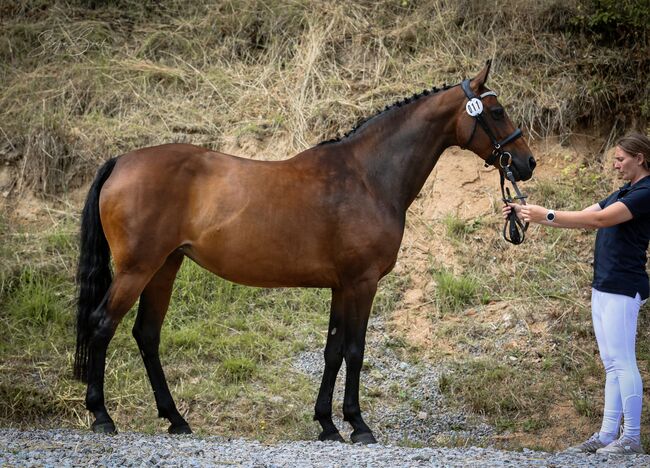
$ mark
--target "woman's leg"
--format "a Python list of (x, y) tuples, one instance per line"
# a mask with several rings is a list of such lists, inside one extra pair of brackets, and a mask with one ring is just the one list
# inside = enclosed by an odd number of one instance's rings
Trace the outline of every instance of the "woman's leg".
[[(640, 439), (640, 421), (642, 402), (642, 383), (636, 360), (635, 349), (636, 334), (638, 313), (641, 305), (640, 297), (633, 298), (626, 296), (599, 292), (599, 307), (607, 358), (606, 369), (607, 374), (613, 373), (618, 383), (620, 403), (622, 407), (624, 422), (624, 437), (633, 440), (638, 443)], [(609, 409), (606, 394), (606, 410)]]
[(614, 360), (608, 355), (607, 336), (603, 324), (603, 316), (605, 300), (604, 295), (606, 294), (592, 288), (592, 321), (601, 359), (603, 363), (606, 373), (605, 394), (605, 401), (603, 413), (603, 418), (599, 436), (600, 441), (606, 445), (616, 439), (618, 435), (620, 422), (623, 410), (618, 379), (614, 367)]

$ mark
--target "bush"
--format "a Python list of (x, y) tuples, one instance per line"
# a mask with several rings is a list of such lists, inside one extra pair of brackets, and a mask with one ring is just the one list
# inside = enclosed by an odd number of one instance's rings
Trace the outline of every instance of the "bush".
[(627, 44), (641, 43), (647, 46), (648, 34), (650, 27), (650, 1), (646, 0), (583, 0), (579, 6), (579, 14), (574, 18), (574, 23), (596, 37), (599, 41), (604, 43)]

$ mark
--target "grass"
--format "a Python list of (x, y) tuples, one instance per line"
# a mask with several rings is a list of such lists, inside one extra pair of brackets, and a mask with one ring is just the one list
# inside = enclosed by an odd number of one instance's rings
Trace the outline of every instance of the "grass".
[[(590, 427), (599, 424), (603, 376), (590, 323), (587, 292), (590, 278), (589, 255), (594, 236), (577, 231), (540, 230), (531, 234), (523, 249), (507, 246), (498, 240), (500, 221), (487, 219), (460, 242), (445, 229), (440, 238), (458, 263), (454, 268), (442, 266), (433, 260), (425, 273), (434, 283), (431, 320), (434, 331), (432, 348), (411, 345), (407, 337), (392, 333), (385, 346), (411, 363), (443, 362), (447, 370), (438, 382), (447, 404), (486, 419), (506, 438), (493, 443), (507, 447), (559, 448), (556, 441), (537, 442), (541, 436), (562, 426), (569, 432), (565, 437), (576, 437), (575, 429), (556, 413), (557, 405), (567, 407), (571, 417)], [(310, 418), (318, 384), (293, 369), (291, 363), (301, 352), (323, 348), (327, 326), (328, 291), (309, 289), (276, 290), (249, 288), (223, 281), (187, 260), (180, 270), (162, 336), (161, 355), (171, 389), (179, 408), (198, 433), (251, 437), (266, 441), (315, 438), (318, 428)], [(0, 326), (8, 332), (0, 344), (0, 425), (47, 426), (86, 428), (90, 421), (83, 407), (84, 386), (72, 380), (74, 269), (76, 254), (76, 219), (67, 213), (51, 211), (49, 222), (26, 227), (11, 223), (6, 215), (0, 217), (3, 240), (0, 270)], [(109, 348), (106, 383), (109, 407), (121, 430), (165, 431), (167, 423), (155, 417), (155, 406), (140, 357), (130, 331), (135, 315), (126, 316)], [(401, 305), (402, 293), (412, 286), (411, 274), (389, 275), (381, 284), (373, 313), (389, 318)], [(410, 399), (408, 389), (417, 383), (405, 381), (389, 392), (370, 387), (362, 389), (362, 404), (371, 411), (375, 405), (406, 404), (417, 413), (423, 402)], [(531, 184), (530, 193), (573, 206), (582, 206), (592, 195), (540, 180)], [(650, 374), (646, 305), (639, 324), (638, 356), (645, 379)], [(456, 435), (436, 439), (437, 443), (453, 446), (486, 443)], [(439, 345), (448, 345), (454, 353), (440, 362)], [(405, 439), (403, 444), (417, 446), (423, 442)], [(650, 424), (644, 413), (643, 428)]]
[(465, 220), (453, 214), (446, 214), (442, 221), (450, 238), (461, 241), (465, 239), (470, 235), (478, 231), (481, 226), (481, 219)]
[(443, 313), (449, 312), (458, 312), (473, 304), (480, 303), (486, 303), (490, 300), (488, 294), (482, 290), (480, 285), (474, 277), (462, 275), (457, 276), (443, 268), (443, 269), (433, 271), (433, 278), (436, 283), (436, 287), (435, 292), (437, 309)]

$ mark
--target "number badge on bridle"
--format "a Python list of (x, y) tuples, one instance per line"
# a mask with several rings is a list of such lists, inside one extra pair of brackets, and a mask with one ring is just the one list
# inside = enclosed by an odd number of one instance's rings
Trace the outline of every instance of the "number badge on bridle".
[(473, 98), (468, 101), (466, 105), (466, 110), (469, 115), (473, 117), (475, 117), (479, 115), (483, 112), (483, 104), (481, 100), (477, 98)]

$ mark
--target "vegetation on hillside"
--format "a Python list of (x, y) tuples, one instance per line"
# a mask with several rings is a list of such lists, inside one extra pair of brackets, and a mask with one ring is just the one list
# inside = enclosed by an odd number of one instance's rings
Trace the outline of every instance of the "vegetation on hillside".
[[(210, 2), (109, 0), (105, 1), (75, 0), (62, 1), (28, 0), (17, 2), (0, 1), (0, 112), (1, 132), (0, 159), (14, 168), (17, 190), (27, 187), (50, 196), (80, 185), (93, 172), (97, 162), (137, 147), (172, 141), (189, 141), (215, 148), (230, 148), (254, 157), (280, 159), (348, 130), (356, 121), (399, 99), (424, 88), (456, 82), (477, 72), (488, 57), (496, 60), (490, 82), (509, 104), (511, 116), (532, 136), (562, 134), (593, 125), (618, 134), (624, 127), (647, 124), (650, 113), (650, 89), (647, 78), (650, 61), (647, 2), (590, 0), (498, 1), (388, 0), (339, 3), (332, 1), (231, 0)], [(283, 142), (278, 146), (244, 145), (245, 140)]]

